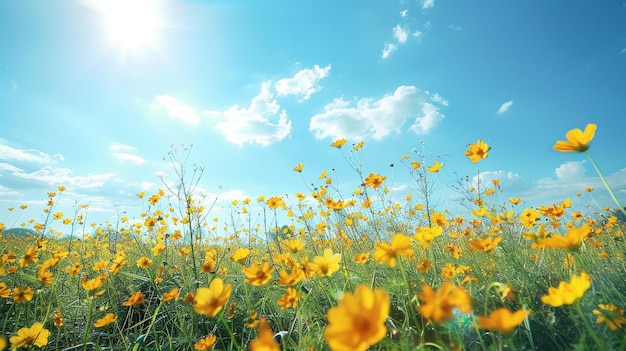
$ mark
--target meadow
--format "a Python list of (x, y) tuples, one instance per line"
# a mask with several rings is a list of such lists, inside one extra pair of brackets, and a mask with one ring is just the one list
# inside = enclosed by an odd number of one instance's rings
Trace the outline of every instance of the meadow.
[[(503, 199), (499, 180), (460, 179), (455, 190), (465, 211), (448, 209), (435, 200), (441, 188), (437, 175), (444, 163), (421, 152), (401, 157), (395, 168), (409, 173), (414, 181), (403, 200), (391, 199), (387, 176), (362, 169), (364, 142), (348, 145), (344, 138), (329, 145), (341, 153), (361, 186), (348, 192), (325, 171), (304, 191), (288, 196), (267, 196), (232, 201), (228, 218), (216, 218), (215, 202), (196, 195), (203, 169), (186, 163), (190, 150), (172, 150), (168, 155), (178, 182), (151, 193), (138, 193), (143, 213), (125, 215), (116, 222), (100, 226), (87, 222), (89, 206), (76, 203), (72, 214), (58, 212), (65, 186), (49, 191), (43, 211), (18, 204), (8, 210), (0, 225), (0, 349), (85, 350), (574, 350), (626, 350), (624, 306), (626, 302), (624, 223), (618, 220), (617, 212), (623, 208), (608, 187), (619, 209), (572, 206), (571, 198), (534, 208), (523, 208), (521, 198)], [(583, 131), (575, 128), (553, 146), (556, 151), (585, 153), (595, 165), (588, 151), (596, 126), (590, 125)], [(488, 162), (489, 146), (480, 139), (464, 151), (470, 163)], [(290, 172), (301, 173), (306, 185), (313, 182), (302, 175), (305, 165), (299, 164)]]

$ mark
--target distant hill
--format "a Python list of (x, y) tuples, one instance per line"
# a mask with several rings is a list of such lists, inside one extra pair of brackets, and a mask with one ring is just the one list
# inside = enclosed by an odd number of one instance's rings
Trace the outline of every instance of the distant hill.
[(36, 231), (32, 229), (26, 228), (11, 228), (2, 231), (2, 235), (6, 237), (11, 236), (32, 237), (36, 237), (37, 235)]

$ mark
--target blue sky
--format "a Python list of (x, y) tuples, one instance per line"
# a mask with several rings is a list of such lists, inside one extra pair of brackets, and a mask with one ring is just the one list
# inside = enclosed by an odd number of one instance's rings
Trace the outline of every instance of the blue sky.
[[(571, 197), (576, 208), (583, 211), (585, 204), (614, 207), (589, 161), (581, 154), (557, 153), (551, 146), (571, 129), (595, 123), (599, 126), (590, 151), (621, 200), (626, 203), (626, 158), (621, 146), (626, 129), (626, 6), (617, 1), (372, 1), (180, 1), (12, 0), (0, 2), (0, 201), (5, 208), (28, 204), (30, 218), (41, 219), (47, 192), (65, 185), (61, 210), (71, 214), (73, 202), (90, 203), (88, 222), (116, 221), (117, 213), (126, 211), (132, 218), (142, 211), (142, 202), (135, 195), (144, 190), (148, 195), (163, 187), (160, 175), (173, 175), (164, 159), (172, 145), (194, 144), (190, 160), (206, 168), (199, 188), (211, 197), (221, 189), (216, 216), (227, 217), (219, 207), (249, 197), (309, 193), (309, 183), (320, 184), (319, 173), (336, 169), (335, 181), (348, 197), (360, 182), (337, 149), (328, 146), (335, 139), (347, 137), (346, 156), (353, 144), (364, 140), (362, 171), (386, 175), (391, 195), (403, 200), (411, 180), (400, 164), (400, 157), (424, 149), (430, 162), (439, 155), (445, 164), (438, 177), (445, 198), (455, 195), (446, 186), (467, 175), (502, 179), (503, 198), (523, 197), (525, 207), (551, 204)], [(481, 138), (492, 147), (487, 160), (473, 165), (464, 155), (467, 145)], [(302, 176), (291, 169), (304, 162)], [(10, 227), (14, 216), (3, 220)]]

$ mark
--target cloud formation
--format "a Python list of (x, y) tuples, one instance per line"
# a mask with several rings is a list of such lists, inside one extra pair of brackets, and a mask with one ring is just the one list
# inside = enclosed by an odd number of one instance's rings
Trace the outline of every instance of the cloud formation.
[(284, 78), (279, 80), (275, 83), (274, 87), (279, 96), (295, 95), (301, 97), (301, 100), (307, 100), (314, 94), (320, 91), (322, 87), (318, 82), (330, 74), (331, 64), (321, 69), (319, 65), (315, 65), (312, 69), (303, 69), (298, 72), (291, 78)]
[(27, 162), (48, 163), (53, 163), (59, 161), (65, 161), (64, 157), (60, 154), (50, 155), (41, 151), (32, 149), (19, 149), (15, 148), (5, 145), (0, 144), (0, 160), (4, 160), (23, 161)]
[(92, 188), (104, 186), (107, 181), (113, 179), (116, 175), (113, 173), (93, 174), (81, 175), (72, 175), (72, 170), (65, 168), (54, 168), (50, 166), (46, 166), (37, 171), (28, 173), (20, 171), (11, 173), (13, 176), (24, 179), (33, 180), (50, 184), (51, 185), (64, 185), (70, 188)]
[(200, 118), (198, 113), (194, 107), (186, 105), (181, 102), (171, 94), (165, 94), (156, 96), (153, 103), (151, 104), (150, 108), (157, 111), (165, 110), (168, 116), (173, 119), (178, 120), (188, 125), (193, 126), (200, 124)]
[(403, 28), (398, 24), (393, 30), (393, 34), (394, 38), (399, 42), (397, 43), (403, 44), (407, 42), (408, 36), (409, 35), (407, 30)]
[(502, 114), (509, 110), (510, 108), (513, 104), (513, 99), (502, 104), (499, 108), (497, 112), (498, 114)]
[(146, 161), (141, 157), (132, 153), (138, 149), (134, 147), (129, 145), (117, 143), (113, 143), (109, 145), (109, 150), (113, 151), (112, 156), (122, 163), (131, 163), (137, 165), (142, 165)]
[(337, 98), (324, 107), (324, 112), (314, 115), (311, 119), (309, 128), (314, 134), (317, 139), (330, 138), (347, 138), (357, 140), (372, 139), (379, 140), (392, 134), (400, 134), (407, 120), (414, 118), (414, 123), (408, 128), (417, 134), (426, 134), (436, 127), (444, 117), (436, 104), (444, 105), (448, 103), (437, 94), (432, 94), (426, 91), (422, 91), (413, 86), (399, 86), (392, 94), (388, 94), (379, 99), (367, 98), (361, 98), (353, 104), (341, 98)]

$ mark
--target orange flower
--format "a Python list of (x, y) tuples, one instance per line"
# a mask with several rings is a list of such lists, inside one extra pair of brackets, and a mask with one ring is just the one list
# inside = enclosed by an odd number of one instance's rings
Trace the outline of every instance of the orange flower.
[(111, 313), (107, 313), (103, 318), (99, 319), (94, 322), (94, 327), (98, 328), (102, 328), (107, 326), (117, 320), (117, 316), (115, 314)]
[(32, 300), (34, 296), (34, 291), (29, 287), (20, 286), (13, 289), (13, 298), (17, 303), (21, 303), (28, 302)]
[(390, 308), (390, 296), (381, 289), (373, 290), (364, 285), (359, 285), (354, 293), (345, 293), (341, 299), (340, 304), (328, 310), (328, 325), (324, 331), (324, 337), (332, 350), (363, 351), (384, 338), (387, 331), (385, 324)]
[(439, 323), (451, 320), (454, 316), (453, 310), (455, 309), (462, 313), (470, 313), (472, 309), (471, 306), (471, 297), (466, 290), (460, 287), (455, 287), (451, 282), (445, 282), (436, 290), (426, 284), (422, 286), (423, 293), (416, 295), (421, 302), (419, 307), (421, 314), (426, 318), (430, 319), (436, 323)]
[(333, 147), (340, 148), (346, 144), (347, 140), (344, 138), (340, 139), (335, 140), (332, 144), (331, 142), (330, 146)]
[(438, 161), (434, 161), (433, 165), (428, 167), (427, 168), (429, 172), (433, 173), (437, 173), (442, 167), (444, 163), (443, 162), (439, 163)]
[(611, 330), (615, 330), (622, 327), (623, 324), (626, 324), (626, 319), (624, 316), (624, 311), (616, 307), (614, 304), (610, 303), (611, 304), (598, 304), (599, 309), (593, 309), (593, 314), (597, 316), (597, 322), (598, 324), (603, 322), (607, 324)]
[(476, 144), (470, 143), (468, 151), (467, 149), (464, 155), (470, 159), (472, 163), (475, 163), (482, 159), (485, 159), (487, 156), (487, 154), (491, 147), (479, 139)]
[(494, 238), (493, 237), (489, 237), (484, 239), (480, 239), (470, 240), (470, 247), (475, 250), (478, 251), (483, 252), (487, 252), (491, 251), (496, 247), (498, 243), (502, 241), (502, 237), (498, 237)]
[(124, 306), (130, 306), (134, 307), (138, 306), (143, 302), (145, 298), (145, 294), (141, 292), (135, 292), (129, 297), (130, 298), (121, 304)]
[(266, 202), (267, 206), (271, 209), (276, 209), (280, 206), (283, 210), (286, 209), (286, 205), (284, 201), (281, 197), (276, 196), (269, 198)]
[(292, 286), (296, 284), (300, 281), (305, 277), (304, 273), (299, 267), (294, 267), (290, 273), (285, 270), (283, 270), (279, 273), (279, 277), (276, 282), (280, 285), (288, 286)]
[(249, 267), (245, 267), (242, 269), (244, 274), (246, 277), (245, 281), (250, 284), (254, 286), (260, 286), (265, 284), (271, 279), (274, 268), (269, 262), (264, 262), (260, 265), (256, 264)]
[(208, 288), (199, 288), (193, 297), (193, 306), (196, 313), (203, 314), (214, 318), (227, 302), (230, 297), (232, 289), (232, 285), (228, 284), (224, 284), (223, 280), (219, 278), (214, 278), (211, 282)]
[(293, 171), (298, 172), (302, 172), (304, 165), (305, 164), (301, 163), (299, 164), (293, 168)]
[(253, 340), (250, 344), (250, 351), (280, 351), (280, 348), (278, 344), (273, 338), (273, 334), (268, 321), (266, 317), (262, 317), (260, 321), (259, 328), (259, 332), (257, 338)]
[(478, 316), (478, 329), (496, 330), (504, 334), (510, 334), (518, 326), (530, 315), (530, 311), (522, 309), (512, 313), (507, 307), (502, 307), (493, 311), (488, 317), (482, 316)]
[(144, 257), (140, 257), (137, 261), (137, 265), (139, 268), (143, 268), (146, 269), (150, 267), (153, 263), (153, 262), (150, 258), (143, 256)]
[(178, 288), (175, 288), (171, 290), (171, 291), (163, 293), (162, 297), (162, 301), (165, 302), (178, 298), (180, 292)]
[(410, 237), (409, 237), (399, 233), (393, 236), (390, 243), (379, 243), (375, 245), (376, 250), (373, 256), (376, 261), (380, 263), (385, 263), (392, 267), (396, 266), (396, 257), (409, 256), (413, 254), (412, 244)]
[(541, 297), (541, 301), (545, 304), (555, 307), (559, 307), (565, 304), (572, 304), (584, 295), (585, 291), (589, 289), (591, 285), (591, 278), (584, 271), (578, 276), (574, 276), (570, 282), (561, 281), (558, 287), (559, 288), (549, 287), (548, 294)]
[(197, 350), (203, 351), (212, 350), (214, 345), (217, 341), (217, 337), (213, 334), (212, 333), (210, 334), (204, 338), (200, 339), (197, 343), (194, 344), (194, 349)]
[(568, 250), (573, 251), (577, 251), (580, 247), (583, 240), (587, 238), (587, 236), (593, 232), (593, 230), (589, 225), (585, 225), (581, 227), (576, 227), (569, 230), (566, 236), (556, 235), (548, 238), (538, 239), (535, 243), (540, 247), (555, 248), (559, 248)]
[(299, 299), (299, 296), (296, 290), (292, 288), (288, 288), (286, 293), (282, 295), (278, 302), (277, 302), (281, 309), (282, 310), (284, 310), (291, 307), (294, 308), (296, 307)]
[(30, 327), (26, 327), (22, 328), (17, 331), (17, 335), (10, 337), (10, 341), (12, 345), (12, 350), (26, 346), (35, 346), (42, 347), (47, 345), (50, 332), (46, 329), (44, 329), (42, 323), (35, 323)]
[(569, 131), (566, 134), (567, 141), (558, 140), (554, 146), (553, 145), (554, 150), (561, 152), (584, 152), (589, 149), (589, 144), (594, 137), (597, 126), (596, 124), (588, 124), (585, 128), (584, 132), (577, 128)]
[(371, 187), (375, 189), (379, 188), (386, 179), (386, 176), (384, 176), (378, 175), (374, 173), (370, 173), (364, 182), (365, 186)]

